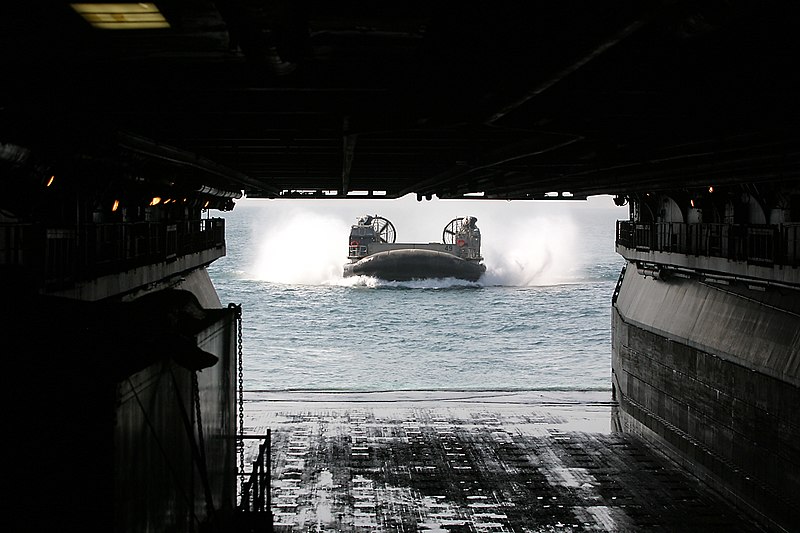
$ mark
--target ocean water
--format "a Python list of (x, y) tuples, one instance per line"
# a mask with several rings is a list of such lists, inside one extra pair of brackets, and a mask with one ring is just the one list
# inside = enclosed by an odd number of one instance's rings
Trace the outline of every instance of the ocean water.
[[(211, 215), (226, 218), (227, 254), (208, 269), (223, 303), (235, 302), (243, 305), (244, 386), (247, 391), (320, 390), (355, 391), (414, 390), (610, 390), (610, 300), (624, 260), (614, 252), (614, 221), (628, 217), (625, 209), (615, 208), (609, 197), (598, 197), (586, 202), (527, 202), (368, 200), (242, 200), (232, 212)], [(487, 272), (476, 284), (453, 279), (391, 282), (362, 277), (342, 279), (341, 271), (346, 260), (349, 226), (367, 212), (391, 219), (397, 231), (397, 242), (440, 242), (443, 227), (454, 217), (477, 215)]]

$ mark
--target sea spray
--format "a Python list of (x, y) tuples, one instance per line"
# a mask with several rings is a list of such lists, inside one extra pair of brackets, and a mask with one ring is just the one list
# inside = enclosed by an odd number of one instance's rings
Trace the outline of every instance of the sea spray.
[[(406, 282), (389, 282), (361, 277), (343, 278), (342, 271), (346, 258), (350, 223), (340, 216), (320, 214), (319, 210), (295, 209), (281, 216), (259, 219), (258, 233), (253, 233), (257, 251), (248, 272), (248, 277), (257, 280), (286, 284), (317, 285), (331, 285), (374, 288), (411, 288), (432, 289), (468, 286), (539, 286), (570, 282), (576, 275), (576, 235), (575, 225), (569, 216), (506, 218), (488, 217), (478, 222), (483, 236), (482, 254), (488, 271), (476, 284), (452, 278)], [(406, 220), (395, 223), (411, 234), (439, 233), (428, 228), (417, 218), (411, 216)]]
[(482, 253), (488, 270), (480, 281), (483, 285), (524, 287), (551, 285), (573, 281), (582, 265), (577, 264), (575, 254), (577, 234), (575, 223), (568, 217), (533, 217), (520, 219), (506, 220), (502, 225), (488, 219), (482, 226), (483, 242)]
[(301, 211), (297, 210), (282, 218), (269, 221), (262, 227), (257, 242), (258, 251), (251, 267), (247, 269), (253, 279), (285, 284), (318, 285), (327, 284), (342, 277), (342, 267), (346, 259), (349, 223), (342, 219), (312, 211)]

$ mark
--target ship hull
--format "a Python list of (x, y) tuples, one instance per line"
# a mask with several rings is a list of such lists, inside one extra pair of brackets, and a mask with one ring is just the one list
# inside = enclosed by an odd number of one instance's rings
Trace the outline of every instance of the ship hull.
[(344, 268), (344, 277), (363, 275), (391, 281), (409, 281), (415, 279), (446, 278), (450, 277), (472, 281), (477, 281), (485, 271), (485, 266), (475, 261), (468, 261), (446, 252), (418, 249), (403, 249), (379, 252), (368, 256), (356, 262), (346, 264)]
[(800, 450), (800, 336), (800, 320), (795, 292), (785, 288), (768, 288), (761, 292), (732, 284), (722, 285), (675, 277), (655, 280), (638, 274), (635, 263), (630, 263), (624, 274), (612, 312), (612, 387), (619, 406), (618, 420), (623, 431), (637, 434), (698, 478), (717, 489), (742, 509), (750, 509), (759, 520), (767, 520), (776, 531), (800, 530), (800, 471), (796, 459)]

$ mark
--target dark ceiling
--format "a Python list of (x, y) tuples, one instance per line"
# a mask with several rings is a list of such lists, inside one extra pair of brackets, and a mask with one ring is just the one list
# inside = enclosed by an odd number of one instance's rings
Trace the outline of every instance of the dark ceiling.
[(750, 181), (795, 180), (800, 172), (798, 25), (798, 2), (740, 1), (517, 1), (513, 2), (351, 1), (167, 0), (156, 4), (170, 25), (168, 29), (112, 30), (94, 28), (66, 2), (30, 0), (4, 8), (0, 142), (17, 144), (54, 157), (117, 161), (147, 169), (174, 167), (191, 180), (265, 197), (303, 195), (334, 197), (374, 194), (392, 198), (411, 193), (449, 198), (483, 194), (483, 198), (540, 198), (551, 192), (587, 196)]

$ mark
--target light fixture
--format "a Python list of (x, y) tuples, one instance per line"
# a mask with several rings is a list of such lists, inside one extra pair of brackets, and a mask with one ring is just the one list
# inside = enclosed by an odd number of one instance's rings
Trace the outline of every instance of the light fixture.
[(692, 199), (691, 198), (690, 203), (691, 207), (694, 208), (695, 206), (694, 200)]
[(70, 6), (95, 28), (104, 29), (130, 30), (137, 29), (155, 29), (170, 28), (169, 24), (156, 5), (152, 3), (74, 3)]
[(46, 184), (46, 187), (50, 187), (54, 182), (55, 176), (53, 175), (52, 174)]
[(149, 205), (152, 206), (159, 205), (157, 204), (161, 203), (161, 198), (159, 197), (153, 197)]
[(206, 201), (204, 205), (204, 208), (208, 208), (210, 204), (210, 201)]
[(119, 206), (119, 200), (117, 200), (115, 199), (112, 206), (111, 210), (112, 212), (116, 212), (118, 210)]
[(708, 192), (711, 193), (715, 192), (714, 191), (714, 187), (713, 186), (709, 186), (708, 188)]

